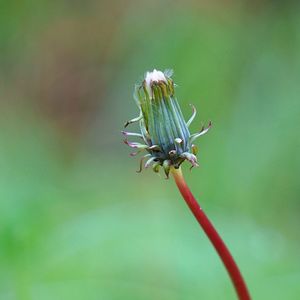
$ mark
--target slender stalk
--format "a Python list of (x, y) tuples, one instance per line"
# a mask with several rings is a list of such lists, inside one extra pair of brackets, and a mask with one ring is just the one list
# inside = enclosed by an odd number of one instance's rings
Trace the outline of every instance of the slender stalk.
[(251, 299), (245, 282), (239, 269), (227, 247), (214, 227), (194, 197), (186, 183), (182, 173), (181, 168), (177, 169), (173, 168), (170, 170), (174, 177), (177, 186), (180, 192), (193, 214), (211, 242), (219, 255), (225, 266), (234, 286), (239, 300), (249, 300)]

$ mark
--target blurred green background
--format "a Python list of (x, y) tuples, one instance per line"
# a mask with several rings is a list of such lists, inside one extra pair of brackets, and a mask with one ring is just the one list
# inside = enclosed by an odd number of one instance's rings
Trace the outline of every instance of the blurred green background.
[(213, 129), (198, 142), (200, 168), (189, 172), (186, 165), (186, 176), (191, 188), (231, 249), (244, 275), (254, 299), (299, 299), (300, 295), (300, 202), (300, 148), (300, 7), (298, 1), (102, 1), (63, 1), (0, 1), (0, 296), (0, 300), (137, 299), (179, 300), (184, 299), (235, 299), (235, 293), (221, 262), (179, 195), (172, 180), (167, 181), (148, 170), (137, 175), (138, 159), (128, 157), (129, 149), (123, 144), (120, 132), (125, 121), (137, 115), (138, 110), (132, 98), (133, 86), (147, 70), (172, 68), (177, 86), (177, 96), (187, 119), (191, 113), (188, 103), (193, 103), (199, 110), (191, 131), (197, 131), (203, 122), (213, 121)]

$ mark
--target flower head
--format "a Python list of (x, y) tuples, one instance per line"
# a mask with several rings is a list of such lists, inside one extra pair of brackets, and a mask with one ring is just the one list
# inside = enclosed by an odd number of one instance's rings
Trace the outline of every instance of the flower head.
[(155, 69), (151, 72), (147, 72), (144, 80), (145, 82), (145, 86), (148, 92), (148, 94), (151, 94), (152, 92), (151, 85), (154, 83), (163, 82), (167, 83), (167, 80), (164, 73)]
[(174, 93), (174, 84), (171, 78), (173, 72), (169, 71), (162, 72), (154, 69), (152, 72), (147, 72), (144, 79), (141, 84), (135, 87), (134, 96), (140, 110), (140, 116), (126, 122), (125, 127), (132, 123), (139, 122), (140, 128), (140, 133), (133, 133), (122, 131), (126, 137), (131, 136), (140, 137), (144, 143), (130, 142), (126, 138), (124, 142), (132, 148), (138, 149), (130, 155), (135, 155), (143, 151), (149, 152), (141, 158), (140, 172), (142, 168), (144, 159), (149, 158), (144, 165), (147, 169), (151, 164), (154, 171), (158, 172), (160, 167), (162, 166), (167, 177), (171, 166), (178, 168), (186, 160), (191, 163), (191, 167), (198, 166), (196, 155), (198, 149), (193, 143), (197, 138), (207, 132), (211, 126), (211, 122), (206, 130), (204, 127), (197, 133), (191, 135), (188, 129), (196, 114), (196, 109), (192, 105), (193, 113), (190, 119), (186, 123)]

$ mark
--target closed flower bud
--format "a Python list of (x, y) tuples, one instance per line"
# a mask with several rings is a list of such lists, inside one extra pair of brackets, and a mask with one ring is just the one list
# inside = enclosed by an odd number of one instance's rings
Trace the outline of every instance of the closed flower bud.
[(147, 72), (143, 82), (135, 87), (134, 96), (140, 110), (140, 116), (125, 123), (125, 127), (130, 124), (135, 122), (139, 122), (140, 128), (140, 133), (136, 133), (122, 132), (126, 136), (137, 136), (141, 138), (144, 143), (129, 142), (126, 138), (125, 143), (138, 151), (131, 155), (135, 155), (144, 150), (149, 152), (141, 159), (140, 172), (142, 168), (144, 159), (149, 158), (144, 166), (146, 168), (153, 164), (153, 169), (156, 173), (161, 165), (168, 176), (171, 167), (178, 168), (183, 161), (187, 160), (191, 163), (192, 167), (198, 166), (196, 155), (196, 146), (192, 144), (194, 140), (207, 132), (211, 125), (210, 122), (208, 128), (202, 128), (200, 132), (190, 135), (189, 127), (193, 120), (196, 114), (196, 110), (192, 105), (193, 113), (190, 119), (186, 123), (174, 93), (174, 84), (171, 78), (172, 72), (168, 71), (163, 72), (154, 70), (151, 72)]

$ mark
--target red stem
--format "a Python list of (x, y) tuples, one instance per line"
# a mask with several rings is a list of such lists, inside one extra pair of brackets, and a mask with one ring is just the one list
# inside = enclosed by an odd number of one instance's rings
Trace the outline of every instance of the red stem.
[(251, 300), (250, 295), (247, 289), (247, 287), (240, 271), (231, 254), (223, 241), (214, 227), (194, 197), (186, 183), (180, 168), (178, 169), (172, 168), (172, 173), (174, 177), (176, 184), (180, 191), (183, 197), (193, 214), (211, 242), (219, 255), (229, 274), (238, 296), (238, 299), (243, 300)]

